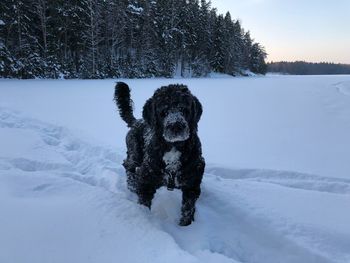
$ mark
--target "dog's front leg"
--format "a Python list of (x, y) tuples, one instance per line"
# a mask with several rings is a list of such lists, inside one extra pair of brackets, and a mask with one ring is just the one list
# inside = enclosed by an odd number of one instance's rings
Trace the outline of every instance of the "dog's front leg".
[(158, 181), (159, 181), (158, 177), (154, 175), (160, 174), (156, 170), (151, 168), (152, 167), (148, 164), (144, 164), (144, 165), (137, 169), (137, 184), (136, 188), (137, 188), (136, 192), (138, 196), (138, 200), (139, 204), (141, 204), (149, 208), (150, 209), (151, 207), (153, 198), (156, 191), (160, 184)]
[(144, 186), (140, 188), (137, 194), (138, 194), (138, 200), (139, 204), (141, 204), (151, 209), (152, 202), (154, 195), (156, 191), (156, 189), (152, 187), (148, 186)]
[(189, 188), (182, 188), (182, 205), (181, 212), (182, 216), (180, 220), (179, 225), (183, 226), (187, 226), (191, 224), (194, 220), (195, 208), (195, 204), (200, 194), (201, 190), (199, 184), (197, 187)]
[(184, 226), (190, 225), (194, 221), (195, 207), (196, 200), (199, 198), (201, 191), (200, 185), (202, 180), (205, 164), (203, 157), (199, 156), (200, 157), (196, 161), (190, 160), (189, 165), (185, 166), (183, 173), (184, 177), (182, 179), (182, 191), (183, 195), (182, 202), (182, 207), (181, 211), (182, 215), (179, 225)]

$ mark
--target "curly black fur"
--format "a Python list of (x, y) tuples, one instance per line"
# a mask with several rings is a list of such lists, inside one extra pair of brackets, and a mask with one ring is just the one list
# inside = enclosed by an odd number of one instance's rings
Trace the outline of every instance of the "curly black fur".
[(117, 83), (115, 97), (122, 118), (131, 128), (126, 137), (127, 151), (127, 157), (123, 164), (126, 169), (128, 188), (138, 195), (139, 203), (150, 208), (154, 194), (159, 187), (167, 186), (169, 190), (176, 188), (181, 189), (183, 194), (180, 225), (187, 226), (194, 220), (195, 204), (201, 192), (200, 186), (204, 171), (205, 163), (202, 155), (201, 144), (197, 132), (197, 125), (202, 113), (202, 106), (196, 97), (192, 95), (188, 88), (183, 85), (171, 85), (159, 88), (150, 99), (148, 99), (143, 108), (143, 119), (137, 120), (133, 117), (129, 87), (124, 83)]
[(134, 116), (133, 115), (133, 106), (132, 108), (133, 102), (130, 96), (130, 90), (127, 84), (122, 82), (118, 82), (115, 88), (114, 99), (119, 109), (120, 115), (123, 120), (128, 124), (128, 127), (130, 127), (134, 124), (136, 120)]

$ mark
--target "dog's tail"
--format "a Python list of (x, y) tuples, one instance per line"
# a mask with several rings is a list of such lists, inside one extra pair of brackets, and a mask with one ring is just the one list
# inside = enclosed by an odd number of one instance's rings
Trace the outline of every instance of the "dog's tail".
[(115, 87), (114, 99), (118, 108), (121, 118), (127, 123), (128, 127), (130, 127), (134, 124), (136, 120), (133, 114), (133, 102), (130, 96), (130, 91), (129, 87), (126, 83), (122, 82), (117, 82), (116, 86)]

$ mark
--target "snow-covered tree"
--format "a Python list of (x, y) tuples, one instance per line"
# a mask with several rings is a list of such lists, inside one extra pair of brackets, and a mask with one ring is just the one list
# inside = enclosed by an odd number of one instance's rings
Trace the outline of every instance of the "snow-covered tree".
[(252, 46), (251, 51), (250, 63), (249, 68), (252, 72), (260, 74), (265, 74), (267, 69), (267, 66), (265, 62), (266, 54), (265, 50), (264, 49), (260, 44), (256, 43), (255, 42)]

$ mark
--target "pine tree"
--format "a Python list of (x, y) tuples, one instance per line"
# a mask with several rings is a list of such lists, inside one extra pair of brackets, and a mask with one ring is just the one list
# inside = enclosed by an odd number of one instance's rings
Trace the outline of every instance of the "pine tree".
[(211, 4), (205, 0), (201, 0), (198, 19), (198, 42), (196, 46), (197, 53), (196, 58), (192, 65), (193, 69), (193, 76), (206, 76), (211, 72), (210, 63), (210, 57), (209, 55), (211, 51), (213, 43), (212, 40), (212, 30), (213, 32), (212, 26), (210, 22), (210, 14)]
[(220, 15), (216, 17), (214, 28), (213, 41), (213, 49), (211, 59), (211, 66), (214, 71), (218, 72), (223, 73), (225, 68), (225, 43), (224, 20), (224, 16)]
[(105, 28), (104, 33), (105, 53), (104, 51), (105, 57), (104, 61), (105, 65), (105, 71), (107, 72), (107, 76), (112, 77), (118, 77), (125, 76), (124, 67), (128, 51), (127, 34), (128, 33), (127, 24), (129, 22), (128, 17), (128, 13), (126, 12), (129, 2), (124, 0), (109, 0), (105, 2), (105, 12), (103, 25)]
[(86, 43), (86, 55), (84, 58), (84, 73), (83, 78), (99, 78), (101, 73), (99, 70), (99, 45), (101, 29), (100, 25), (101, 11), (101, 1), (97, 0), (84, 0), (86, 6), (85, 13), (87, 18), (84, 25), (83, 38)]
[(228, 74), (233, 75), (237, 72), (235, 57), (235, 53), (234, 40), (235, 42), (234, 33), (234, 23), (229, 12), (227, 12), (224, 19), (224, 37), (223, 41), (225, 57), (224, 60), (224, 73)]
[(243, 44), (242, 55), (241, 66), (243, 70), (249, 70), (250, 65), (251, 61), (251, 57), (252, 47), (253, 40), (251, 38), (249, 30), (248, 32), (244, 33), (243, 36)]
[(154, 22), (156, 35), (155, 40), (155, 44), (158, 56), (158, 60), (157, 61), (160, 75), (167, 77), (172, 77), (175, 71), (177, 60), (176, 51), (176, 41), (174, 41), (176, 35), (179, 29), (176, 25), (178, 21), (177, 14), (175, 6), (176, 2), (175, 0), (157, 0), (155, 8), (155, 17)]
[(250, 63), (249, 68), (253, 73), (264, 74), (266, 73), (267, 67), (266, 62), (265, 64), (266, 53), (263, 47), (261, 47), (261, 45), (257, 43), (255, 43), (252, 45), (251, 52)]
[(11, 53), (11, 51), (8, 47), (12, 41), (11, 26), (14, 12), (11, 7), (12, 1), (8, 0), (0, 1), (0, 76), (7, 77), (17, 77), (18, 67)]
[(233, 26), (232, 32), (233, 44), (233, 58), (234, 68), (236, 73), (240, 72), (241, 69), (243, 64), (244, 52), (244, 32), (242, 28), (239, 20), (235, 20)]
[(140, 76), (145, 77), (154, 77), (158, 76), (157, 57), (157, 52), (155, 46), (156, 38), (156, 34), (153, 23), (154, 22), (155, 10), (156, 6), (154, 1), (150, 2), (146, 0), (139, 3), (143, 10), (140, 24), (139, 33), (139, 37), (137, 42), (138, 44), (138, 49)]

